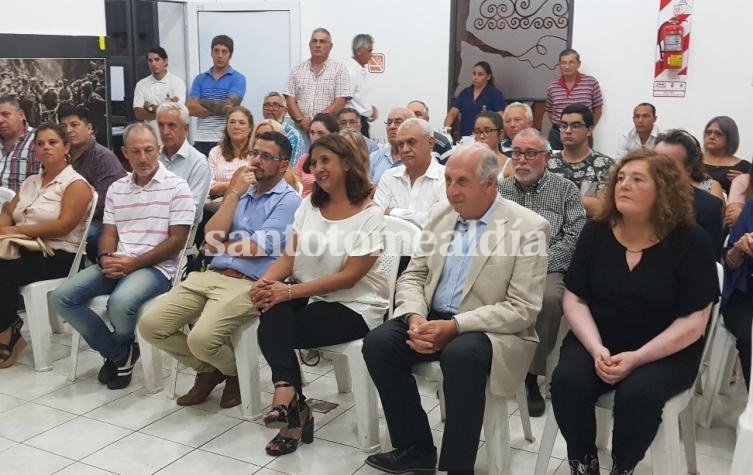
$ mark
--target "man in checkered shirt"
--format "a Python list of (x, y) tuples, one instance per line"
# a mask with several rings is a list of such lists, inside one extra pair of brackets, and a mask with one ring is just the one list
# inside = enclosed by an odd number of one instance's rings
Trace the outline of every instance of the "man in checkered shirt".
[(351, 98), (352, 92), (349, 74), (347, 68), (334, 60), (329, 59), (329, 55), (333, 46), (330, 33), (324, 28), (318, 28), (313, 31), (309, 44), (311, 58), (301, 63), (291, 70), (284, 92), (286, 99), (289, 114), (306, 137), (313, 116), (320, 112), (335, 116)]
[(511, 200), (536, 212), (549, 221), (551, 233), (548, 250), (549, 259), (542, 307), (537, 317), (536, 328), (540, 341), (526, 379), (529, 414), (535, 418), (544, 414), (545, 404), (538, 386), (537, 377), (546, 375), (546, 361), (556, 342), (563, 313), (562, 300), (564, 290), (563, 277), (569, 266), (577, 241), (586, 219), (579, 191), (573, 182), (547, 170), (547, 163), (551, 157), (547, 140), (534, 128), (526, 128), (513, 138), (511, 156), (514, 175), (499, 182), (498, 191), (503, 198)]

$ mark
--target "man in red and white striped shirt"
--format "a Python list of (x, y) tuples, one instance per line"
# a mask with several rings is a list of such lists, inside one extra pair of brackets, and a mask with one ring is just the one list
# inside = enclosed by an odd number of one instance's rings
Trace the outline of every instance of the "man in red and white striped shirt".
[[(134, 123), (125, 129), (123, 153), (132, 167), (133, 173), (114, 182), (107, 191), (97, 265), (88, 267), (67, 281), (51, 294), (51, 303), (56, 312), (79, 332), (91, 347), (106, 359), (98, 375), (99, 381), (110, 389), (122, 389), (130, 383), (134, 364), (139, 356), (139, 348), (135, 342), (134, 333), (140, 308), (147, 301), (167, 291), (176, 272), (177, 256), (186, 243), (194, 219), (195, 205), (192, 193), (186, 181), (165, 168), (158, 160), (159, 150), (154, 130), (145, 123)], [(110, 331), (102, 319), (88, 307), (92, 297), (109, 294), (107, 312), (114, 330)]]
[[(569, 105), (579, 103), (583, 104), (593, 113), (595, 126), (602, 115), (603, 100), (600, 85), (594, 77), (578, 72), (581, 64), (579, 54), (573, 49), (568, 48), (562, 51), (559, 56), (559, 66), (561, 73), (561, 77), (550, 84), (547, 88), (545, 109), (552, 124), (549, 134), (548, 139), (553, 150), (562, 150), (562, 144), (558, 125), (564, 108)], [(592, 146), (592, 138), (589, 138), (589, 145)]]

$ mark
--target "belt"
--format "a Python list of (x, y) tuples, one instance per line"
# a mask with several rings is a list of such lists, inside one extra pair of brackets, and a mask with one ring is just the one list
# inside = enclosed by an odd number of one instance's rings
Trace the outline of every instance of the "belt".
[(226, 276), (233, 278), (253, 281), (253, 279), (238, 271), (230, 268), (225, 269), (211, 268), (211, 270), (220, 274)]

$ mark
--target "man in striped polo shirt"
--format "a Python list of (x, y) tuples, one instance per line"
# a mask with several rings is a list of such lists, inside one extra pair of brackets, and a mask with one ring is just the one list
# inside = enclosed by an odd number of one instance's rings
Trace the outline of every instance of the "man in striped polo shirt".
[[(139, 310), (145, 302), (167, 291), (177, 270), (177, 256), (185, 244), (194, 220), (195, 206), (191, 192), (186, 181), (166, 169), (158, 160), (159, 151), (155, 131), (145, 123), (136, 123), (128, 126), (125, 131), (122, 151), (133, 169), (133, 173), (116, 181), (109, 187), (106, 198), (97, 264), (87, 268), (64, 283), (51, 294), (51, 303), (55, 311), (81, 334), (90, 346), (106, 359), (97, 378), (110, 389), (122, 389), (130, 383), (134, 364), (140, 355), (134, 336)], [(93, 297), (109, 294), (107, 310), (114, 331), (110, 331), (102, 319), (88, 307)]]
[[(593, 77), (579, 72), (579, 68), (581, 64), (579, 54), (573, 49), (568, 48), (562, 51), (559, 56), (559, 66), (561, 73), (561, 77), (553, 82), (547, 87), (545, 109), (552, 124), (549, 134), (548, 139), (553, 150), (561, 150), (563, 145), (560, 139), (560, 133), (558, 125), (564, 108), (569, 105), (579, 103), (586, 105), (593, 115), (595, 126), (602, 114), (603, 101), (600, 86), (597, 80)], [(593, 144), (592, 137), (589, 137), (589, 146)]]
[(227, 111), (231, 108), (240, 104), (245, 94), (246, 88), (246, 79), (243, 74), (233, 69), (230, 65), (230, 60), (233, 54), (234, 46), (233, 40), (225, 35), (218, 35), (211, 40), (211, 52), (213, 67), (206, 71), (197, 75), (193, 81), (189, 94), (187, 105), (191, 116), (197, 117), (197, 128), (194, 135), (194, 147), (206, 156), (209, 152), (221, 139), (225, 125)]

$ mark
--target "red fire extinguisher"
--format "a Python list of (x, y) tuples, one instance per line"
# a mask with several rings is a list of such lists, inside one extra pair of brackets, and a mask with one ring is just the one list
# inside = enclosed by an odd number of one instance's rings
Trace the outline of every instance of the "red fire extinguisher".
[(662, 64), (663, 69), (672, 70), (680, 70), (683, 66), (683, 50), (682, 46), (684, 34), (684, 29), (678, 19), (675, 17), (661, 25), (659, 32), (660, 45)]

